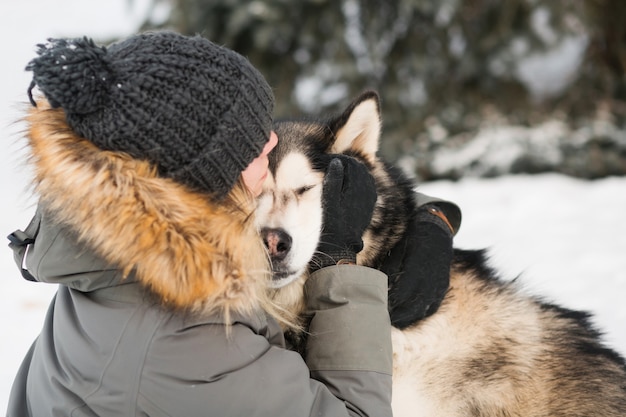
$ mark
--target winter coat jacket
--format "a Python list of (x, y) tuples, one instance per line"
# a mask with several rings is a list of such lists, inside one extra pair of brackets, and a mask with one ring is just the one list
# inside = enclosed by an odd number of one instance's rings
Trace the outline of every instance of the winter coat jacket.
[[(209, 258), (217, 255), (192, 246), (203, 239), (202, 209), (195, 219), (197, 205), (212, 203), (184, 200), (191, 198), (169, 181), (162, 182), (150, 169), (131, 181), (121, 177), (135, 161), (106, 154), (107, 164), (98, 159), (103, 155), (66, 129), (58, 112), (40, 107), (31, 114), (30, 138), (41, 208), (27, 229), (13, 233), (11, 238), (17, 264), (26, 279), (58, 284), (58, 291), (52, 301), (40, 336), (36, 339), (20, 367), (11, 392), (7, 416), (304, 416), (391, 415), (391, 348), (386, 275), (369, 268), (347, 265), (325, 268), (314, 273), (306, 283), (307, 309), (311, 317), (306, 359), (286, 349), (283, 334), (276, 320), (259, 310), (240, 307), (247, 304), (254, 306), (255, 288), (243, 274), (232, 274), (232, 282), (218, 283), (189, 279), (191, 271), (202, 271), (201, 265), (215, 266)], [(196, 292), (217, 303), (230, 304), (228, 317), (220, 311), (197, 308)], [(113, 199), (106, 189), (111, 178), (115, 178), (117, 195)], [(226, 214), (212, 226), (224, 227), (229, 218)], [(149, 212), (150, 202), (161, 204), (156, 214)], [(153, 195), (152, 182), (158, 184), (159, 195)], [(214, 217), (220, 215), (213, 206), (207, 208)], [(201, 223), (197, 229), (186, 215)], [(174, 191), (179, 192), (169, 201), (165, 196)], [(161, 246), (164, 233), (170, 246)], [(88, 190), (104, 190), (95, 197)], [(177, 308), (189, 302), (191, 309)], [(126, 198), (135, 203), (124, 206)], [(190, 249), (194, 256), (183, 256)], [(197, 234), (187, 235), (191, 227)]]

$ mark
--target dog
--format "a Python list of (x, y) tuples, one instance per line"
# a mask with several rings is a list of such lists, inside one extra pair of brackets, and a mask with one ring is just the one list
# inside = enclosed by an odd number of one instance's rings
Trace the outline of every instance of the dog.
[[(450, 277), (450, 287), (439, 308), (434, 314), (403, 329), (392, 328), (393, 360), (393, 410), (396, 417), (408, 416), (555, 417), (626, 416), (626, 363), (623, 357), (603, 344), (587, 313), (571, 310), (526, 294), (516, 281), (503, 281), (487, 264), (485, 251), (455, 250)], [(274, 300), (297, 315), (303, 308), (303, 285), (307, 278), (307, 266), (315, 252), (322, 228), (322, 182), (331, 154), (344, 154), (357, 158), (370, 168), (377, 184), (378, 198), (370, 226), (363, 235), (364, 249), (357, 256), (357, 264), (377, 267), (382, 256), (399, 241), (406, 229), (406, 216), (412, 209), (414, 185), (399, 169), (387, 163), (377, 156), (381, 131), (381, 120), (378, 94), (371, 90), (357, 97), (338, 115), (322, 120), (284, 120), (275, 124), (280, 143), (270, 155), (270, 173), (258, 202), (257, 221), (272, 261)]]

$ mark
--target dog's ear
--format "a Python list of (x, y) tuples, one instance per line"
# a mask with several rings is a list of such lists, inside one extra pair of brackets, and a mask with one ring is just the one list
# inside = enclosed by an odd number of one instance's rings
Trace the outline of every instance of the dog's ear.
[(343, 153), (349, 150), (357, 152), (368, 158), (374, 158), (378, 150), (381, 128), (380, 103), (378, 94), (374, 91), (366, 91), (354, 100), (341, 115), (329, 123), (335, 138), (334, 142), (330, 147), (330, 153), (339, 154)]

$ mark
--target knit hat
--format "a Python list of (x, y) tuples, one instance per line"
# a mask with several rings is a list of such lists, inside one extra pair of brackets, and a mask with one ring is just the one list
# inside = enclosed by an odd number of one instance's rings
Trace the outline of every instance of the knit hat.
[(34, 73), (28, 93), (33, 104), (31, 91), (36, 84), (54, 108), (60, 107), (64, 110), (68, 125), (78, 134), (104, 150), (123, 151), (136, 158), (148, 160), (156, 165), (159, 175), (173, 179), (197, 190), (211, 193), (219, 199), (230, 191), (243, 170), (260, 154), (270, 135), (274, 100), (271, 89), (263, 77), (245, 58), (233, 51), (215, 44), (199, 36), (189, 37), (171, 32), (152, 32), (136, 35), (107, 47), (97, 46), (91, 39), (49, 39), (49, 43), (38, 46), (38, 57), (32, 60), (25, 69)]

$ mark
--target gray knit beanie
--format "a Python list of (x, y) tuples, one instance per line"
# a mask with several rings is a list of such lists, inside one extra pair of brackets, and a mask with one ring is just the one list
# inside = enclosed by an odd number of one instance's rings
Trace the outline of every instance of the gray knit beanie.
[(33, 103), (31, 92), (35, 85), (41, 90), (53, 107), (60, 107), (64, 110), (68, 125), (78, 134), (104, 150), (123, 151), (136, 158), (145, 159), (155, 164), (161, 176), (170, 178), (200, 191), (212, 193), (217, 199), (225, 196), (250, 162), (260, 154), (270, 135), (274, 100), (271, 89), (263, 77), (245, 58), (233, 51), (215, 44), (199, 36), (189, 37), (171, 32), (152, 32), (136, 35), (105, 48), (98, 46), (90, 39), (50, 39), (48, 44), (38, 46), (38, 56), (29, 63), (25, 70), (33, 71), (33, 80), (28, 92)]

